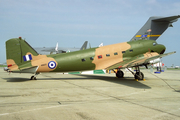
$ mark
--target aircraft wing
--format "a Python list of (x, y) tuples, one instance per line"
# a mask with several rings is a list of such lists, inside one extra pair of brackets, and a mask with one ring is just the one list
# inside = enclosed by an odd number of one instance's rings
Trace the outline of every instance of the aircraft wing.
[(168, 55), (174, 54), (176, 52), (172, 52), (164, 54), (152, 53), (148, 53), (139, 55), (129, 59), (123, 60), (125, 61), (120, 62), (108, 67), (108, 68), (105, 69), (112, 69), (123, 68), (132, 67), (145, 65), (150, 63), (150, 61), (158, 58), (161, 58)]

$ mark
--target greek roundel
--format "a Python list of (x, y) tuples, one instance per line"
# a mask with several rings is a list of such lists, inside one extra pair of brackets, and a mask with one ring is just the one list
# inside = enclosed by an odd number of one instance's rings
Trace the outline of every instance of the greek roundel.
[(48, 66), (50, 69), (54, 69), (56, 67), (56, 63), (54, 61), (50, 61), (48, 64)]

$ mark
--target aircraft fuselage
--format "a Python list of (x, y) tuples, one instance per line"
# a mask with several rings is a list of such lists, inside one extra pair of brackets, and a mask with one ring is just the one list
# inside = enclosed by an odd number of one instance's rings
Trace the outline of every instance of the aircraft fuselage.
[[(136, 56), (143, 57), (148, 53), (150, 54), (155, 53), (162, 54), (165, 50), (165, 46), (163, 45), (157, 44), (156, 41), (152, 40), (139, 40), (137, 41), (133, 41), (121, 43), (110, 45), (104, 46), (97, 48), (93, 48), (80, 51), (78, 51), (62, 54), (45, 55), (33, 56), (32, 54), (32, 58), (31, 62), (33, 66), (39, 66), (37, 72), (61, 72), (78, 71), (91, 70), (104, 69), (108, 69), (109, 66), (115, 64), (131, 59)], [(122, 67), (124, 66), (120, 66), (118, 67)], [(39, 57), (36, 59), (34, 58)]]

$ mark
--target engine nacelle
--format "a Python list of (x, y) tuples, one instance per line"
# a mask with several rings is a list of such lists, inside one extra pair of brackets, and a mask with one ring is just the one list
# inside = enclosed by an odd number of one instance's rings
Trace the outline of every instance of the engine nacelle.
[(151, 59), (150, 64), (153, 64), (154, 67), (161, 67), (162, 65), (161, 59), (159, 58), (153, 60), (152, 61)]
[(160, 60), (162, 59), (158, 58), (153, 60), (152, 61), (151, 59), (150, 64), (154, 64), (162, 61)]

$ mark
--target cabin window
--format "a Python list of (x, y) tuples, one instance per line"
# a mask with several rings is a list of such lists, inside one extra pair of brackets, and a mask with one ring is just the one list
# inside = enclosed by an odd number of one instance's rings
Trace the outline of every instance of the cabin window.
[(90, 57), (90, 60), (94, 60), (94, 57)]
[(82, 60), (81, 58), (82, 62), (86, 61), (86, 59), (84, 57)]
[(125, 52), (126, 51), (122, 51), (123, 55)]
[(115, 51), (114, 55), (118, 55), (117, 51), (116, 53)]
[(102, 59), (102, 55), (100, 55), (99, 54), (98, 59)]
[(109, 57), (110, 55), (111, 54), (106, 54), (106, 57)]
[(132, 49), (130, 50), (129, 51), (129, 52), (133, 52), (133, 49)]

